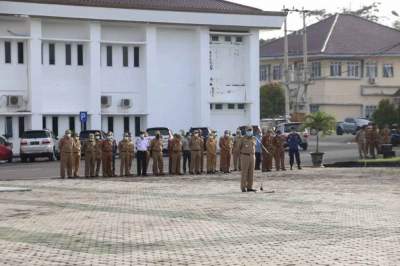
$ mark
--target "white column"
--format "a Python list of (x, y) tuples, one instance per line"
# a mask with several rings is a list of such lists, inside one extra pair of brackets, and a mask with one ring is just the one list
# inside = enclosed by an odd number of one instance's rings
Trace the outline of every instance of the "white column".
[(197, 27), (198, 46), (199, 44), (198, 53), (198, 79), (196, 88), (197, 90), (194, 94), (194, 110), (193, 108), (194, 116), (194, 125), (201, 126), (210, 126), (210, 114), (209, 99), (210, 67), (209, 63), (210, 51), (210, 36), (209, 29), (205, 27)]
[(152, 114), (151, 109), (155, 106), (160, 103), (157, 98), (157, 54), (157, 30), (156, 26), (152, 25), (148, 25), (146, 28), (146, 37), (145, 60), (146, 82), (145, 94), (146, 104), (145, 111), (146, 109), (147, 117), (144, 127), (148, 127), (157, 126), (157, 118)]
[(255, 125), (259, 125), (260, 121), (260, 92), (259, 69), (259, 30), (250, 30), (251, 35), (248, 38), (248, 65), (247, 72), (248, 70), (247, 95), (247, 100), (251, 103), (248, 107), (250, 124)]
[(41, 49), (42, 41), (41, 43), (42, 31), (42, 23), (40, 19), (36, 18), (32, 18), (30, 21), (30, 30), (31, 38), (28, 42), (28, 82), (29, 86), (28, 91), (28, 100), (32, 115), (31, 114), (30, 127), (32, 129), (42, 129), (42, 104), (43, 98), (41, 84), (42, 74), (41, 53)]
[(89, 58), (90, 72), (90, 84), (88, 101), (89, 109), (89, 124), (88, 126), (92, 129), (101, 129), (101, 94), (100, 79), (101, 73), (100, 58), (101, 54), (100, 50), (101, 30), (101, 24), (98, 22), (91, 22), (89, 27), (90, 31)]

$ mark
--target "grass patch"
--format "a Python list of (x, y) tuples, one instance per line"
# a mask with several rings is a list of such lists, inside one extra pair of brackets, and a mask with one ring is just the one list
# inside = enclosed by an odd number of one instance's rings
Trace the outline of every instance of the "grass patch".
[(400, 157), (396, 157), (392, 158), (384, 158), (370, 159), (360, 160), (357, 162), (364, 163), (400, 163)]

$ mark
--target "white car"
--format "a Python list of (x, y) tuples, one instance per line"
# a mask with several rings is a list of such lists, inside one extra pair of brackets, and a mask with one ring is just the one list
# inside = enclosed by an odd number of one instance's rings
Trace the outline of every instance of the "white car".
[(59, 156), (58, 140), (51, 131), (43, 129), (45, 130), (30, 130), (24, 132), (20, 141), (20, 157), (22, 162), (26, 162), (29, 157), (29, 161), (33, 161), (37, 158), (42, 157), (47, 157), (50, 161), (56, 160)]

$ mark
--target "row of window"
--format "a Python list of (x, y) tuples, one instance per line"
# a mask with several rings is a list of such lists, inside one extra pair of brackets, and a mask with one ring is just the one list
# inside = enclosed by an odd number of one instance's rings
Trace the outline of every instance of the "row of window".
[(235, 42), (239, 43), (243, 42), (243, 37), (241, 36), (228, 36), (230, 35), (225, 36), (211, 35), (211, 41), (216, 42), (223, 41), (227, 42), (231, 42), (235, 41)]
[[(367, 118), (371, 118), (373, 113), (376, 111), (377, 107), (376, 105), (366, 105), (364, 109), (364, 116)], [(315, 113), (320, 111), (320, 105), (312, 104), (310, 104), (310, 113)]]
[[(130, 50), (128, 46), (123, 46), (122, 49), (122, 66), (125, 67), (129, 67), (130, 63), (129, 62), (130, 55), (129, 57), (130, 51), (128, 50)], [(107, 46), (106, 47), (106, 65), (109, 67), (113, 66), (113, 51), (115, 48), (113, 50), (113, 46), (109, 45)], [(140, 65), (140, 47), (134, 47), (133, 50), (133, 66), (135, 67), (139, 67)]]
[[(6, 117), (5, 122), (5, 132), (4, 136), (7, 138), (12, 138), (13, 136), (13, 117)], [(23, 133), (25, 130), (25, 117), (18, 117), (18, 136), (21, 137), (22, 137)]]
[[(347, 71), (344, 71), (343, 62), (331, 62), (330, 66), (330, 70), (329, 77), (339, 77), (346, 76), (350, 78), (359, 78), (363, 76), (362, 70), (360, 62), (350, 61), (352, 62), (347, 62)], [(260, 80), (262, 81), (281, 80), (282, 78), (282, 65), (260, 65)], [(370, 78), (378, 78), (378, 64), (374, 62), (369, 62), (365, 64), (365, 77)], [(312, 62), (310, 68), (310, 74), (312, 79), (317, 79), (322, 77), (321, 62)], [(394, 68), (393, 64), (382, 64), (382, 78), (390, 78), (394, 77)], [(303, 64), (298, 64), (294, 68), (292, 64), (289, 68), (289, 70), (293, 70), (293, 68), (297, 70), (303, 70)]]
[(242, 103), (238, 104), (231, 104), (233, 103), (227, 104), (218, 103), (216, 104), (210, 104), (210, 110), (221, 110), (225, 109), (232, 110), (238, 109), (239, 110), (244, 110), (245, 108), (245, 104)]
[[(4, 44), (4, 63), (7, 64), (12, 64), (15, 59), (17, 63), (20, 64), (24, 64), (24, 42), (16, 42), (6, 41), (2, 44)], [(13, 46), (16, 45), (16, 56), (13, 56), (13, 50), (14, 52)]]

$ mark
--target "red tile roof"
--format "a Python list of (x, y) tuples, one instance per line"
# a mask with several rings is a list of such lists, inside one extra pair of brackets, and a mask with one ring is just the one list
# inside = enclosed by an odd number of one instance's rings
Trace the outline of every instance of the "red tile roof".
[(79, 6), (102, 7), (115, 8), (138, 9), (163, 10), (174, 11), (203, 12), (220, 13), (242, 14), (263, 15), (277, 15), (281, 16), (282, 12), (267, 12), (259, 9), (222, 0), (7, 0), (14, 2), (24, 2), (46, 4), (76, 5)]

